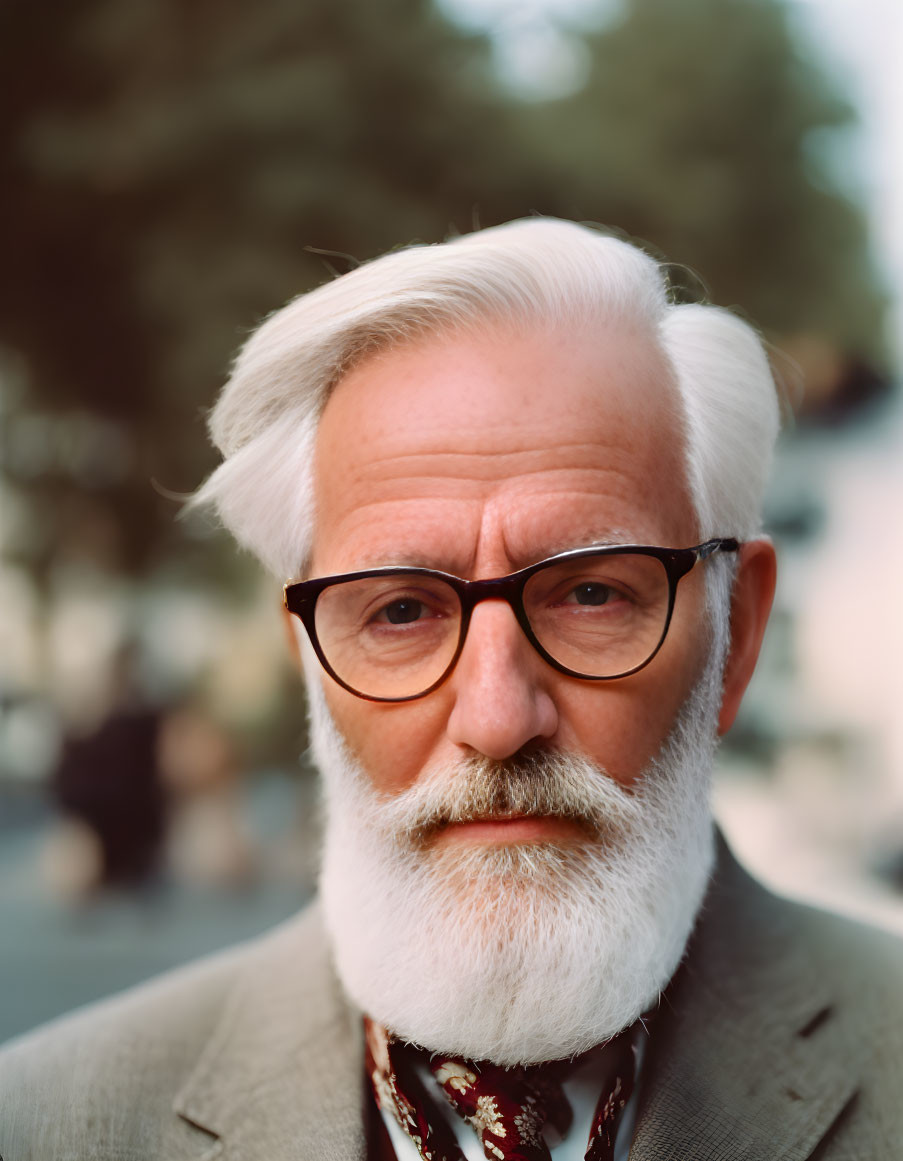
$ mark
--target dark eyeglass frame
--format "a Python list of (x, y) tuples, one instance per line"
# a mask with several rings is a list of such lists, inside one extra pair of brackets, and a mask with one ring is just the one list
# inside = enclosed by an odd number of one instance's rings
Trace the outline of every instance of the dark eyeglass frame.
[[(390, 566), (285, 583), (283, 594), (284, 607), (302, 621), (320, 663), (333, 680), (351, 694), (368, 701), (397, 703), (416, 700), (434, 691), (446, 680), (459, 660), (466, 638), (473, 609), (480, 601), (500, 599), (508, 603), (526, 637), (538, 654), (556, 670), (568, 676), (588, 681), (611, 681), (629, 676), (646, 667), (661, 649), (671, 624), (678, 582), (700, 562), (719, 552), (737, 552), (741, 544), (736, 538), (714, 538), (691, 548), (677, 549), (645, 545), (610, 545), (570, 550), (535, 563), (504, 577), (469, 581), (437, 570), (416, 567)], [(379, 697), (363, 693), (351, 686), (334, 671), (322, 650), (315, 625), (316, 603), (322, 592), (332, 586), (365, 579), (398, 575), (427, 577), (445, 582), (457, 595), (461, 608), (458, 644), (450, 661), (441, 675), (429, 687), (418, 693), (401, 697)], [(625, 554), (655, 557), (664, 567), (669, 585), (668, 606), (661, 635), (654, 649), (642, 663), (621, 673), (605, 676), (587, 675), (566, 667), (549, 654), (536, 637), (525, 609), (523, 596), (526, 584), (536, 573), (552, 565), (588, 557)]]

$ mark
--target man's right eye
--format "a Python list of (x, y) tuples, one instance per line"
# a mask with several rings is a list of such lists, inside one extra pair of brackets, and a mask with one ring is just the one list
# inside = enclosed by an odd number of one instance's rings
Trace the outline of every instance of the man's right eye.
[(385, 605), (376, 615), (373, 619), (378, 622), (382, 622), (396, 625), (415, 623), (426, 611), (423, 602), (412, 598), (402, 598)]

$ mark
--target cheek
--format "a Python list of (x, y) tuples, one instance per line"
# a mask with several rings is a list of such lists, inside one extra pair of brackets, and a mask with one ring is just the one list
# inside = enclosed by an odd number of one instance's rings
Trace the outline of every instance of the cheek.
[(570, 698), (564, 714), (559, 744), (565, 749), (580, 752), (603, 769), (613, 780), (626, 787), (634, 785), (650, 761), (661, 749), (684, 698), (675, 694), (674, 688), (655, 689), (647, 682), (640, 684), (638, 675), (613, 687), (581, 691), (580, 697)]
[(632, 677), (608, 684), (578, 683), (561, 694), (559, 704), (563, 709), (560, 736), (556, 740), (562, 748), (579, 750), (603, 768), (615, 781), (625, 786), (633, 785), (653, 758), (658, 754), (669, 735), (679, 712), (701, 677), (707, 656), (705, 632), (697, 631), (671, 636), (649, 666)]
[(327, 703), (336, 725), (353, 753), (369, 776), (374, 787), (382, 792), (397, 793), (412, 785), (440, 745), (449, 711), (438, 693), (419, 701), (397, 704), (380, 704), (359, 699), (329, 682), (324, 690)]

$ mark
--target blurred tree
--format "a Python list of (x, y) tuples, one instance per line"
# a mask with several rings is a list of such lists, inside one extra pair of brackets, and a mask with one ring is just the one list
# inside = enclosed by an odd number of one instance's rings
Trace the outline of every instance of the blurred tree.
[(737, 305), (779, 342), (797, 334), (824, 336), (849, 359), (881, 365), (886, 357), (882, 333), (885, 301), (875, 273), (863, 212), (830, 185), (825, 157), (819, 155), (834, 131), (850, 126), (855, 116), (827, 76), (797, 42), (784, 4), (769, 0), (625, 0), (616, 19), (586, 39), (592, 54), (587, 85), (572, 97), (537, 111), (533, 133), (538, 147), (550, 152), (568, 194), (564, 205), (568, 216), (599, 218), (651, 243), (671, 260), (700, 271), (715, 302)]
[(151, 488), (151, 477), (174, 490), (191, 490), (213, 463), (200, 423), (233, 349), (264, 312), (349, 264), (399, 244), (537, 211), (613, 223), (705, 273), (715, 299), (738, 305), (775, 335), (825, 334), (864, 368), (881, 361), (881, 298), (871, 266), (862, 214), (827, 183), (812, 147), (819, 133), (847, 124), (851, 114), (822, 74), (799, 54), (778, 0), (626, 0), (619, 19), (586, 36), (593, 62), (587, 85), (570, 99), (528, 103), (503, 92), (493, 76), (487, 39), (460, 31), (428, 0), (260, 0), (251, 6), (232, 0), (72, 0), (48, 13), (28, 0), (7, 0), (0, 12), (0, 62), (7, 95), (0, 111), (0, 212), (7, 227), (0, 301), (0, 346), (20, 356), (19, 377), (6, 375), (6, 477), (18, 487), (18, 554), (44, 580), (67, 554), (94, 556), (112, 569), (140, 571), (181, 561), (185, 571), (223, 562), (172, 522), (176, 506)]
[[(198, 419), (215, 392), (232, 349), (263, 312), (349, 263), (308, 252), (307, 246), (365, 258), (405, 240), (441, 238), (453, 222), (470, 229), (477, 204), (493, 221), (531, 208), (514, 193), (531, 163), (516, 153), (507, 125), (514, 113), (493, 84), (485, 40), (456, 31), (426, 0), (320, 0), (300, 6), (287, 0), (265, 0), (253, 6), (192, 0), (82, 0), (62, 7), (48, 34), (47, 20), (26, 0), (10, 0), (2, 12), (0, 60), (9, 96), (1, 123), (3, 220), (11, 224), (0, 303), (0, 343), (24, 355), (32, 404), (104, 417), (127, 445), (119, 471), (86, 481), (78, 473), (41, 471), (21, 448), (7, 457), (7, 470), (21, 464), (32, 503), (43, 489), (41, 517), (57, 534), (26, 539), (37, 572), (51, 566), (75, 503), (112, 511), (118, 541), (112, 553), (116, 567), (145, 569), (174, 550), (173, 508), (148, 486), (152, 476), (170, 488), (191, 490), (211, 463)], [(44, 420), (45, 440), (53, 440), (54, 422)]]

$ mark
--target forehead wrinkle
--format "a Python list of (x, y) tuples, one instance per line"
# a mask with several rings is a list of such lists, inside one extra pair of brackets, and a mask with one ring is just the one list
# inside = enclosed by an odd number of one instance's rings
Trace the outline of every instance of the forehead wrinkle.
[(655, 542), (658, 538), (649, 530), (644, 531), (644, 522), (640, 516), (639, 522), (631, 525), (623, 522), (636, 516), (635, 512), (618, 511), (617, 493), (612, 492), (608, 498), (612, 502), (609, 518), (598, 511), (599, 503), (594, 504), (596, 511), (587, 518), (585, 507), (581, 507), (577, 515), (576, 508), (582, 497), (579, 492), (574, 492), (575, 518), (570, 520), (559, 511), (549, 514), (539, 512), (536, 520), (522, 518), (520, 513), (509, 511), (499, 523), (499, 530), (506, 556), (513, 571), (569, 550)]
[[(462, 482), (516, 482), (517, 478), (548, 471), (548, 459), (566, 449), (573, 458), (564, 470), (605, 473), (616, 472), (627, 461), (636, 458), (616, 443), (607, 444), (598, 440), (576, 443), (555, 442), (543, 444), (531, 449), (505, 450), (490, 448), (475, 450), (425, 448), (414, 451), (385, 454), (350, 472), (353, 481), (385, 477), (397, 484), (401, 473), (419, 481), (425, 478), (436, 477)], [(425, 461), (429, 462), (430, 470), (422, 473), (417, 465)], [(599, 463), (600, 456), (605, 456), (606, 463)]]
[[(353, 501), (354, 512), (360, 513), (368, 509), (394, 514), (400, 505), (448, 500), (492, 504), (504, 501), (519, 507), (526, 502), (541, 508), (543, 499), (549, 495), (570, 492), (598, 495), (600, 488), (614, 498), (626, 493), (622, 467), (615, 463), (569, 464), (556, 467), (536, 463), (511, 473), (476, 476), (472, 473), (458, 474), (429, 472), (422, 474), (408, 473), (401, 477), (389, 469), (373, 471), (371, 464), (367, 470), (355, 471), (351, 467), (343, 480), (335, 482), (334, 488)], [(538, 494), (532, 482), (537, 476), (543, 479), (543, 490)], [(362, 494), (358, 497), (353, 496), (356, 489)]]
[[(354, 503), (341, 522), (341, 535), (349, 550), (342, 570), (390, 565), (434, 568), (463, 576), (473, 576), (477, 564), (486, 575), (502, 575), (563, 551), (596, 545), (658, 542), (661, 538), (648, 528), (634, 502), (639, 494), (635, 485), (611, 467), (577, 470), (566, 468), (544, 471), (542, 492), (530, 487), (530, 476), (489, 482), (474, 481), (466, 495), (456, 479), (410, 480), (410, 492), (399, 494), (394, 476), (383, 489), (372, 481), (360, 481), (366, 486), (365, 497)], [(521, 494), (511, 491), (524, 484)]]
[[(435, 493), (425, 496), (421, 488), (415, 496), (373, 497), (357, 505), (341, 524), (342, 537), (347, 549), (347, 562), (342, 571), (373, 567), (397, 566), (426, 567), (464, 575), (473, 562), (472, 546), (476, 543), (483, 508), (480, 496), (464, 497), (458, 490), (444, 494)], [(428, 500), (430, 510), (424, 518), (422, 502)], [(453, 505), (451, 513), (446, 510), (449, 504)]]

